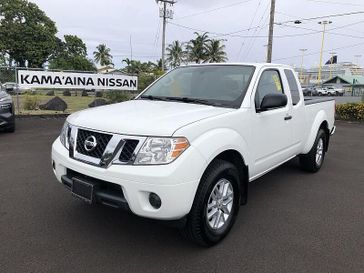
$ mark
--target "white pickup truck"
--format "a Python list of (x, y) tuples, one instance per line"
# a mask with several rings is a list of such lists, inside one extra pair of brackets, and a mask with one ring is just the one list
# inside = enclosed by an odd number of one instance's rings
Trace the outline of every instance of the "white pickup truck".
[(140, 216), (164, 220), (184, 219), (182, 232), (194, 241), (202, 245), (212, 246), (224, 238), (232, 227), (239, 210), (239, 206), (247, 203), (249, 183), (298, 155), (303, 169), (316, 173), (322, 166), (329, 144), (330, 137), (335, 131), (334, 120), (335, 102), (329, 99), (313, 99), (305, 101), (294, 71), (289, 66), (273, 64), (239, 64), (209, 64), (185, 66), (174, 69), (155, 82), (133, 100), (74, 113), (67, 118), (59, 138), (54, 142), (52, 150), (53, 169), (58, 181), (62, 183), (76, 196), (90, 203), (96, 202), (116, 208), (124, 208)]

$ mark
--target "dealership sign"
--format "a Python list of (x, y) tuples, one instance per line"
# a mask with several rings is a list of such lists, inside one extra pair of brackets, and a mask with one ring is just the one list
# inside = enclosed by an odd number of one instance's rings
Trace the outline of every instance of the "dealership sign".
[(112, 74), (100, 74), (84, 73), (62, 72), (39, 71), (29, 70), (18, 70), (18, 83), (20, 88), (24, 87), (33, 88), (61, 88), (84, 89), (128, 90), (137, 90), (137, 84), (138, 78), (135, 76)]

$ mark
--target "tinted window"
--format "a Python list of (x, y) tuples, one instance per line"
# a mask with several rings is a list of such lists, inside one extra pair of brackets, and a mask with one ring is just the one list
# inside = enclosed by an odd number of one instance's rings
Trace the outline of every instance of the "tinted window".
[(278, 71), (276, 70), (265, 70), (262, 74), (259, 81), (255, 97), (255, 102), (256, 108), (259, 108), (263, 99), (265, 95), (273, 93), (283, 93), (283, 89), (280, 75)]
[(148, 96), (156, 96), (166, 98), (179, 98), (202, 99), (209, 102), (229, 107), (239, 107), (245, 94), (255, 68), (253, 66), (221, 65), (204, 65), (200, 66), (180, 67), (168, 73), (154, 84), (142, 94), (142, 98)]
[(288, 81), (289, 86), (291, 93), (292, 101), (293, 105), (295, 105), (300, 101), (300, 97), (299, 90), (296, 79), (294, 76), (293, 72), (291, 70), (285, 69), (284, 71)]

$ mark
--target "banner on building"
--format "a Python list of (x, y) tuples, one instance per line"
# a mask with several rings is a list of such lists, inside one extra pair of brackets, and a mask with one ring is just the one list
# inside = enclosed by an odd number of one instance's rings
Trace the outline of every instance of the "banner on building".
[(132, 76), (115, 74), (98, 74), (86, 73), (64, 72), (37, 71), (31, 70), (18, 70), (18, 83), (20, 88), (56, 88), (81, 89), (126, 90), (137, 90), (138, 79), (136, 76)]

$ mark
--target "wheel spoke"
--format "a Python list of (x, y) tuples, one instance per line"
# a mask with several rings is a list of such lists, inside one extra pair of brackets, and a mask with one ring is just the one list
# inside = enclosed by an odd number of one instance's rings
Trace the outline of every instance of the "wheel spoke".
[(219, 210), (215, 208), (211, 210), (207, 215), (207, 219), (209, 220), (219, 212)]
[(216, 202), (217, 201), (213, 200), (208, 204), (207, 208), (208, 210), (214, 208), (216, 206)]
[(223, 206), (227, 206), (229, 204), (233, 201), (233, 198), (229, 198), (223, 201)]
[(221, 211), (218, 210), (218, 213), (215, 219), (214, 225), (213, 226), (214, 228), (218, 228), (219, 223), (221, 215)]

